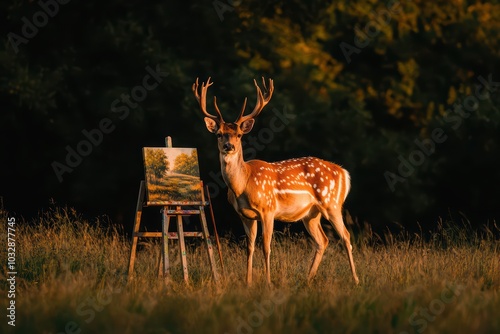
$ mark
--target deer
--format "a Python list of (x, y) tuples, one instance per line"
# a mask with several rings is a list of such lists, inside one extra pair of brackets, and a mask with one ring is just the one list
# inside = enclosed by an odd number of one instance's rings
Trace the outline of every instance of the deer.
[(247, 237), (247, 271), (246, 282), (248, 286), (252, 285), (253, 258), (258, 228), (257, 221), (261, 222), (262, 242), (265, 264), (266, 283), (271, 286), (270, 264), (271, 244), (275, 220), (291, 223), (301, 220), (314, 242), (315, 252), (307, 279), (309, 283), (315, 276), (329, 241), (320, 223), (322, 217), (329, 221), (342, 240), (347, 252), (350, 267), (355, 284), (359, 284), (352, 253), (350, 234), (343, 221), (342, 208), (350, 188), (350, 175), (347, 170), (336, 164), (314, 157), (304, 157), (275, 162), (256, 160), (244, 161), (242, 143), (242, 136), (252, 131), (256, 118), (270, 101), (274, 90), (274, 82), (270, 78), (267, 86), (263, 76), (264, 94), (254, 78), (257, 101), (252, 113), (245, 115), (247, 98), (245, 98), (240, 114), (235, 122), (225, 122), (217, 104), (216, 95), (213, 100), (217, 116), (207, 112), (206, 102), (207, 90), (213, 83), (210, 78), (199, 86), (198, 77), (192, 86), (192, 90), (202, 112), (207, 130), (216, 135), (217, 139), (222, 176), (228, 188), (228, 200), (240, 217)]

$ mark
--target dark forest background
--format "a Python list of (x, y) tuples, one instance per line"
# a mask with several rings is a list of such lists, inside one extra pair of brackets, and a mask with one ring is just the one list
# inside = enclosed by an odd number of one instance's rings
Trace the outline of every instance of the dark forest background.
[[(142, 146), (165, 146), (164, 137), (170, 134), (176, 147), (198, 147), (201, 177), (210, 187), (220, 228), (240, 230), (241, 224), (226, 200), (226, 189), (221, 185), (216, 138), (207, 131), (190, 87), (195, 80), (211, 77), (215, 83), (209, 90), (209, 108), (213, 113), (212, 96), (216, 95), (226, 121), (236, 118), (244, 98), (248, 96), (250, 111), (255, 101), (254, 78), (274, 78), (275, 92), (270, 104), (264, 109), (244, 147), (248, 156), (270, 161), (310, 155), (339, 163), (351, 172), (352, 189), (345, 206), (354, 220), (383, 229), (387, 226), (434, 226), (439, 219), (462, 220), (464, 216), (477, 226), (499, 218), (500, 94), (500, 4), (496, 1), (374, 1), (370, 0), (306, 1), (95, 1), (43, 0), (39, 1), (3, 1), (0, 6), (3, 43), (0, 54), (1, 194), (4, 208), (20, 216), (31, 218), (52, 205), (67, 205), (88, 216), (109, 216), (112, 223), (131, 227), (140, 179), (144, 179)], [(67, 166), (68, 149), (83, 152), (85, 156), (71, 160), (74, 167)]]

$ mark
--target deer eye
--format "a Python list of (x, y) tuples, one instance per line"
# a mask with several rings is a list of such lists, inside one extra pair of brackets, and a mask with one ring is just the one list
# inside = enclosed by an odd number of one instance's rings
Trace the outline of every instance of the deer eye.
[(241, 138), (242, 136), (242, 134), (237, 134), (237, 138)]
[(222, 134), (221, 133), (217, 133), (216, 136), (216, 137), (220, 139), (221, 137), (222, 139)]

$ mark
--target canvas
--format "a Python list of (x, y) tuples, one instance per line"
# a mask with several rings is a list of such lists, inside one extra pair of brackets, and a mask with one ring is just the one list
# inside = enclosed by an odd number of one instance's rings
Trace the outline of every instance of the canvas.
[(143, 152), (146, 181), (147, 196), (149, 205), (154, 204), (171, 205), (202, 201), (202, 193), (197, 154), (196, 148), (174, 148), (144, 147)]

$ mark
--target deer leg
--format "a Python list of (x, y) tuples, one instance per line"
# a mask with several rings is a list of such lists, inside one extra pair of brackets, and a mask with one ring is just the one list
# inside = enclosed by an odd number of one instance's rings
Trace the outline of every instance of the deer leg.
[(265, 262), (266, 280), (268, 285), (271, 285), (270, 270), (270, 263), (271, 243), (273, 234), (274, 224), (274, 217), (266, 217), (262, 219), (262, 226), (263, 246), (263, 250)]
[(309, 283), (315, 276), (317, 272), (318, 268), (323, 256), (325, 250), (329, 242), (321, 226), (320, 222), (321, 218), (321, 214), (317, 211), (311, 213), (302, 220), (307, 230), (313, 239), (315, 244), (316, 251), (309, 272), (308, 279)]
[(246, 280), (249, 287), (252, 283), (252, 276), (253, 260), (253, 256), (255, 248), (255, 242), (257, 234), (257, 224), (256, 220), (253, 220), (242, 218), (243, 225), (247, 236), (247, 276)]
[(343, 241), (347, 252), (350, 266), (353, 277), (356, 284), (359, 284), (359, 280), (356, 273), (352, 252), (352, 246), (350, 240), (350, 234), (347, 229), (342, 218), (342, 214), (340, 210), (329, 210), (329, 215), (328, 219), (340, 237)]

